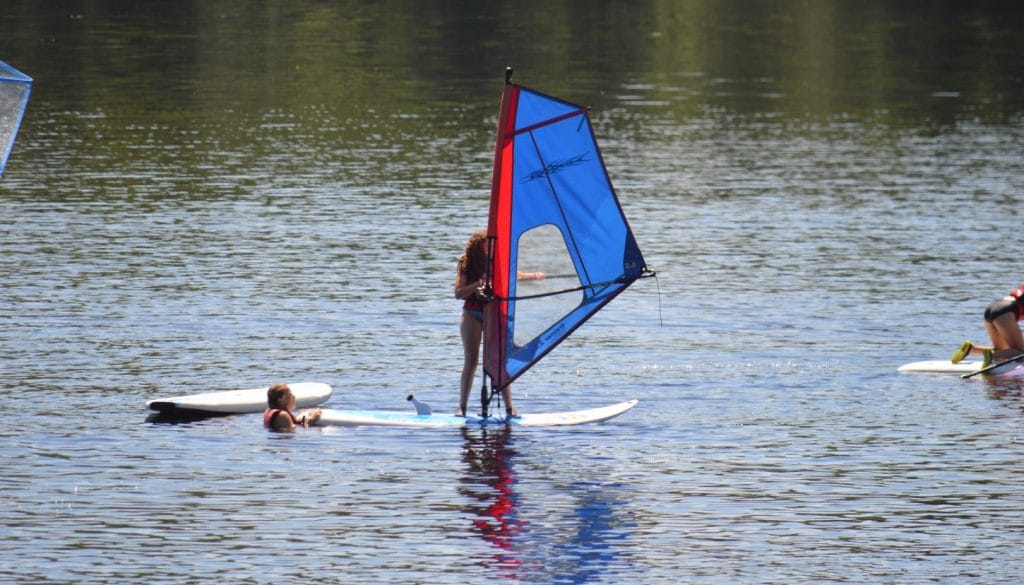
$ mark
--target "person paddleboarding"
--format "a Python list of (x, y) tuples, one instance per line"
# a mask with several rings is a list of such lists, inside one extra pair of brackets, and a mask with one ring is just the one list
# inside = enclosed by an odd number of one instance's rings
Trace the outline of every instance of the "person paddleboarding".
[(991, 346), (976, 345), (970, 341), (964, 341), (951, 358), (952, 363), (957, 364), (969, 355), (979, 355), (983, 357), (982, 368), (987, 367), (995, 361), (1002, 361), (1024, 355), (1024, 338), (1019, 323), (1024, 317), (1024, 283), (1003, 298), (992, 302), (984, 312), (985, 327), (991, 342)]

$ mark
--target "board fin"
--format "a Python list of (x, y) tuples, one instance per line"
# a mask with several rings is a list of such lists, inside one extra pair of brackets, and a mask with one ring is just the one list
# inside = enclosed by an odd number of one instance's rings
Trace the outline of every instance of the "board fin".
[(427, 404), (419, 401), (415, 398), (413, 394), (409, 394), (407, 397), (407, 401), (411, 402), (414, 406), (418, 415), (430, 415), (432, 411), (431, 407)]

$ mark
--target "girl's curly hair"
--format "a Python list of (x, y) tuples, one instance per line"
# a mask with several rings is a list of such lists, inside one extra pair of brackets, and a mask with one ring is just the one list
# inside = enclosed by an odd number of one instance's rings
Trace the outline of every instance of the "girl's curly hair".
[(487, 232), (484, 228), (476, 231), (471, 235), (466, 244), (464, 253), (460, 258), (458, 264), (458, 272), (465, 277), (470, 282), (482, 279), (485, 275), (487, 256)]
[(272, 386), (268, 389), (268, 404), (271, 408), (286, 409), (288, 408), (288, 402), (287, 398), (291, 393), (290, 387), (286, 384), (280, 383)]

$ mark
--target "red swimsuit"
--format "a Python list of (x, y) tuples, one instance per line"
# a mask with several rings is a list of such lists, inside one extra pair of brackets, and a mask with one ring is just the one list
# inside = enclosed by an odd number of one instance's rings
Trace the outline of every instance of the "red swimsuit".
[[(463, 310), (480, 312), (481, 314), (484, 309), (484, 302), (478, 298), (478, 294), (475, 292), (464, 299)], [(472, 279), (464, 273), (461, 274), (465, 277), (467, 282), (472, 282), (480, 279)]]

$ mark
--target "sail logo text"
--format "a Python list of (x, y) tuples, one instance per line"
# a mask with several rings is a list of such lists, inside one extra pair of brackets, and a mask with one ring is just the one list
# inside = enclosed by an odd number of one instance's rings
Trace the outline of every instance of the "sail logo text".
[(581, 153), (570, 158), (554, 161), (542, 168), (528, 174), (524, 177), (523, 182), (524, 183), (544, 178), (566, 169), (583, 164), (587, 162), (586, 153)]
[(557, 336), (566, 329), (566, 322), (560, 322), (557, 326), (548, 331), (542, 338), (542, 342), (546, 344), (550, 341), (552, 337), (556, 337)]

